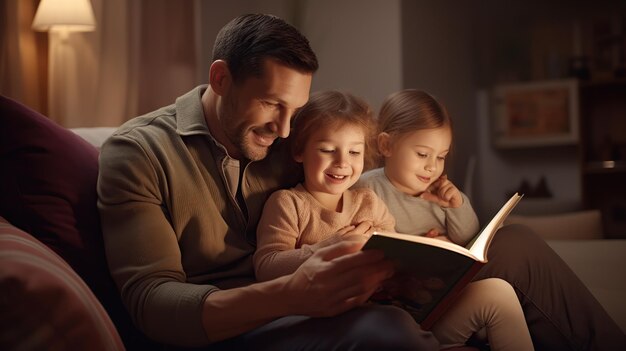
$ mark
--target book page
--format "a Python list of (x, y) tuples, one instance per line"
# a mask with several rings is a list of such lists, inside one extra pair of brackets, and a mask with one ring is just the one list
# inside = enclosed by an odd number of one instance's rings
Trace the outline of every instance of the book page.
[(457, 244), (450, 242), (432, 238), (422, 236), (406, 234), (389, 232), (376, 232), (372, 235), (380, 235), (407, 241), (425, 244), (431, 246), (443, 248), (450, 251), (456, 252), (465, 256), (467, 256), (475, 260), (478, 258), (473, 254), (466, 248)]
[(487, 262), (487, 250), (494, 235), (501, 226), (506, 218), (517, 204), (523, 196), (515, 193), (502, 207), (498, 212), (481, 232), (471, 246), (469, 250), (477, 259), (483, 262)]

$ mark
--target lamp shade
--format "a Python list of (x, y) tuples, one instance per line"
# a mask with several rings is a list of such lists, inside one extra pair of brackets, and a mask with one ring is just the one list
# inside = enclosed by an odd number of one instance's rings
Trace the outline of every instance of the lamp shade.
[(95, 20), (91, 3), (89, 0), (41, 0), (32, 24), (32, 28), (37, 31), (52, 31), (56, 30), (77, 31), (93, 31), (95, 28)]

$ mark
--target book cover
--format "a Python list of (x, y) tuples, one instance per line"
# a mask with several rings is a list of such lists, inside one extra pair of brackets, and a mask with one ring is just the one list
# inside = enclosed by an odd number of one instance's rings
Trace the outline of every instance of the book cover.
[(470, 242), (466, 247), (440, 240), (421, 236), (396, 233), (375, 232), (364, 246), (362, 250), (377, 249), (384, 251), (387, 258), (393, 261), (396, 266), (396, 274), (385, 284), (384, 288), (374, 294), (370, 300), (378, 303), (398, 306), (408, 311), (424, 330), (428, 330), (445, 311), (462, 290), (472, 279), (487, 261), (487, 252), (493, 237), (508, 215), (523, 196), (516, 193), (509, 199), (492, 219)]

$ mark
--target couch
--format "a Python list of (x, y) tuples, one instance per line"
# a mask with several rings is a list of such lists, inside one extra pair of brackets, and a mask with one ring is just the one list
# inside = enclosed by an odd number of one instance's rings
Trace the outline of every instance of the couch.
[(519, 215), (514, 212), (506, 219), (505, 224), (522, 224), (529, 227), (547, 242), (550, 247), (560, 256), (577, 275), (624, 332), (626, 332), (626, 304), (624, 300), (626, 293), (626, 239), (607, 239), (604, 233), (601, 212), (597, 210), (585, 210), (579, 209), (540, 215)]
[(96, 185), (98, 170), (98, 150), (83, 138), (34, 111), (4, 96), (0, 96), (0, 350), (32, 350), (47, 349), (70, 350), (114, 350), (133, 349), (142, 350), (159, 348), (134, 327), (109, 274), (103, 247), (98, 211), (96, 205)]
[(98, 147), (115, 128), (83, 128), (71, 130), (61, 127), (44, 116), (4, 96), (0, 97), (0, 350), (66, 349), (95, 350), (155, 350), (163, 347), (151, 342), (133, 325), (107, 269), (96, 202), (96, 184), (98, 168)]

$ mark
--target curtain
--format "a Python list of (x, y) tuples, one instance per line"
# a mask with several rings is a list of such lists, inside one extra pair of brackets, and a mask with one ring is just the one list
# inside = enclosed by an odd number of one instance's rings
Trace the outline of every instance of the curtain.
[[(94, 32), (70, 33), (65, 39), (55, 33), (49, 33), (48, 104), (47, 114), (52, 119), (67, 127), (118, 126), (134, 116), (145, 113), (165, 105), (173, 103), (176, 98), (199, 83), (197, 63), (196, 28), (194, 12), (197, 1), (176, 1), (176, 0), (91, 0), (96, 20), (96, 30)], [(33, 60), (31, 51), (14, 51), (15, 41), (37, 35), (29, 28), (34, 14), (34, 7), (30, 16), (21, 25), (27, 29), (18, 32), (16, 25), (4, 25), (1, 33), (2, 53), (0, 67), (3, 73), (0, 91), (34, 108), (34, 98), (30, 96), (30, 89), (21, 88), (28, 72), (16, 70)], [(1, 0), (3, 5), (3, 20), (13, 18), (20, 10), (22, 0)], [(45, 96), (45, 83), (41, 84), (38, 79), (34, 89)], [(15, 72), (8, 85), (5, 86), (5, 71)], [(28, 90), (29, 94), (20, 94), (12, 92)]]
[(43, 114), (47, 114), (47, 93), (48, 41), (47, 34), (32, 31), (30, 28), (39, 0), (0, 0), (0, 93), (27, 105)]

